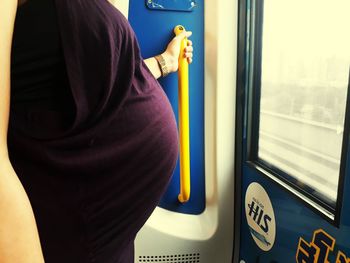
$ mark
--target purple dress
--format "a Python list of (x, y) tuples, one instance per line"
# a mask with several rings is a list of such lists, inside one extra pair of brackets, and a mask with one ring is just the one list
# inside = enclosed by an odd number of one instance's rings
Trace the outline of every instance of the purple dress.
[(134, 255), (134, 238), (158, 203), (168, 184), (177, 160), (178, 150), (178, 140), (175, 118), (166, 95), (143, 62), (135, 35), (123, 15), (106, 0), (28, 0), (18, 11), (15, 28), (12, 55), (12, 66), (11, 107), (8, 140), (10, 159), (27, 192), (34, 211), (46, 263), (132, 263)]

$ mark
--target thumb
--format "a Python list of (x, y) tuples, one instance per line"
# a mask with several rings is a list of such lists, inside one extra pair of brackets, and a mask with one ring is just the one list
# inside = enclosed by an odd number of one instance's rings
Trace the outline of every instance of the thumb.
[(192, 35), (192, 31), (186, 31), (182, 32), (178, 35), (175, 37), (181, 40), (187, 37), (187, 38), (191, 36)]

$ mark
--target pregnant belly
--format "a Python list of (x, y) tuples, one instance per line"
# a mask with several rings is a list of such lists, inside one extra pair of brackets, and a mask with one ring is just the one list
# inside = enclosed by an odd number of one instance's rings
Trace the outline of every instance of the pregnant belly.
[[(124, 102), (118, 114), (103, 132), (98, 132), (91, 142), (90, 146), (79, 149), (66, 147), (64, 151), (57, 152), (53, 155), (47, 144), (38, 142), (35, 147), (26, 147), (29, 151), (23, 151), (25, 144), (15, 144), (12, 153), (13, 164), (30, 198), (35, 214), (45, 254), (48, 258), (52, 257), (54, 263), (59, 252), (54, 249), (64, 247), (66, 252), (72, 247), (75, 251), (78, 243), (84, 238), (93, 254), (102, 256), (97, 262), (111, 262), (102, 255), (117, 255), (123, 251), (123, 247), (131, 243), (138, 231), (146, 221), (158, 203), (167, 186), (176, 164), (178, 153), (178, 140), (176, 122), (169, 102), (163, 90), (157, 85), (143, 92), (133, 91)], [(83, 254), (86, 245), (83, 244), (81, 248)], [(56, 262), (70, 262), (63, 259)], [(40, 159), (35, 156), (41, 155)]]
[[(94, 144), (99, 148), (99, 141), (102, 146), (107, 147), (112, 151), (122, 154), (116, 158), (122, 163), (135, 163), (135, 165), (148, 167), (161, 165), (165, 161), (169, 162), (169, 165), (174, 165), (176, 161), (178, 153), (178, 138), (175, 117), (169, 102), (164, 92), (161, 87), (157, 86), (146, 92), (130, 94), (123, 104), (117, 117), (110, 124), (108, 130), (96, 138)], [(115, 156), (113, 156), (113, 165), (115, 165)]]
[(83, 238), (87, 244), (81, 244), (82, 255), (85, 255), (84, 248), (89, 247), (94, 255), (100, 255), (97, 262), (109, 262), (113, 259), (101, 258), (105, 255), (119, 255), (128, 246), (157, 205), (167, 186), (176, 164), (178, 153), (178, 138), (175, 118), (169, 102), (163, 90), (156, 84), (144, 90), (132, 89), (117, 115), (103, 131), (96, 133), (89, 145), (80, 148), (71, 147), (68, 140), (64, 148), (53, 148), (50, 143), (29, 141), (19, 135), (9, 139), (13, 164), (30, 198), (35, 214), (46, 258), (52, 257), (52, 262), (70, 262), (63, 258), (59, 261), (62, 246), (67, 251), (72, 248), (76, 251), (76, 247)]
[(178, 153), (178, 138), (175, 118), (169, 102), (163, 90), (157, 86), (145, 93), (132, 95), (128, 97), (118, 117), (111, 124), (108, 133), (101, 137), (97, 137), (93, 147), (100, 147), (104, 148), (99, 157), (101, 166), (96, 174), (86, 186), (85, 190), (92, 199), (88, 198), (91, 214), (89, 225), (91, 226), (93, 244), (97, 250), (104, 249), (100, 245), (107, 236), (118, 236), (118, 240), (130, 241), (130, 237), (133, 237), (146, 221), (158, 203), (167, 186), (176, 164)]

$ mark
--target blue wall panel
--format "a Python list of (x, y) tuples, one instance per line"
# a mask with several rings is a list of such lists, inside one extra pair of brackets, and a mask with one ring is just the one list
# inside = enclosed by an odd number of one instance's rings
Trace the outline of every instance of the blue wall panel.
[[(179, 192), (179, 164), (177, 166), (170, 184), (160, 204), (161, 207), (173, 211), (190, 214), (200, 214), (205, 208), (205, 182), (204, 159), (204, 7), (202, 2), (197, 1), (197, 6), (190, 12), (154, 10), (147, 8), (145, 0), (130, 0), (129, 13), (129, 20), (138, 38), (140, 45), (143, 57), (146, 58), (162, 53), (165, 49), (167, 44), (174, 36), (173, 29), (176, 25), (181, 24), (188, 30), (193, 32), (192, 40), (195, 48), (194, 55), (194, 61), (190, 66), (190, 138), (191, 160), (191, 199), (185, 204), (180, 204), (177, 199)], [(172, 74), (160, 81), (172, 105), (176, 118), (178, 118), (177, 74)]]

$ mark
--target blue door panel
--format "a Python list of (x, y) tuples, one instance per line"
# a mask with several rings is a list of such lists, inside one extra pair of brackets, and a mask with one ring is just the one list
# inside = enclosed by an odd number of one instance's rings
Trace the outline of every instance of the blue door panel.
[[(341, 200), (341, 211), (339, 225), (329, 222), (317, 211), (311, 208), (303, 201), (255, 168), (250, 164), (247, 156), (248, 152), (248, 135), (253, 128), (250, 113), (252, 103), (258, 103), (250, 97), (252, 85), (249, 81), (259, 81), (261, 79), (251, 80), (251, 69), (259, 77), (263, 68), (258, 65), (250, 65), (254, 47), (247, 45), (247, 41), (260, 40), (255, 31), (257, 26), (250, 19), (251, 13), (261, 24), (264, 20), (255, 9), (250, 6), (253, 2), (263, 6), (263, 1), (244, 1), (240, 1), (241, 7), (240, 20), (241, 24), (240, 33), (241, 46), (239, 51), (240, 61), (237, 67), (246, 74), (239, 77), (238, 94), (245, 94), (237, 107), (244, 109), (237, 125), (240, 129), (242, 135), (238, 142), (241, 146), (240, 151), (241, 160), (239, 162), (242, 195), (240, 217), (240, 237), (239, 259), (247, 263), (293, 263), (297, 262), (310, 263), (350, 263), (350, 153), (348, 144), (347, 151), (343, 195), (337, 195)], [(262, 250), (253, 238), (247, 219), (246, 206), (245, 198), (247, 190), (251, 183), (258, 183), (265, 189), (272, 204), (274, 212), (276, 227), (276, 234), (274, 244), (269, 251)], [(327, 244), (330, 240), (334, 246), (327, 249)], [(348, 93), (350, 90), (350, 84), (348, 84)], [(309, 18), (312, 19), (312, 11)]]
[[(176, 25), (181, 24), (188, 30), (193, 32), (191, 39), (195, 48), (194, 55), (194, 61), (190, 66), (190, 141), (191, 159), (190, 163), (191, 167), (191, 197), (188, 203), (182, 204), (178, 202), (179, 186), (179, 165), (177, 164), (173, 177), (165, 194), (159, 205), (166, 209), (177, 212), (191, 214), (199, 214), (203, 212), (205, 207), (204, 136), (204, 7), (202, 2), (197, 1), (196, 7), (189, 12), (154, 10), (148, 9), (146, 0), (130, 0), (129, 13), (129, 20), (138, 38), (144, 59), (162, 53), (165, 49), (167, 44), (174, 36), (173, 29)], [(176, 117), (178, 120), (178, 99), (177, 74), (172, 74), (167, 77), (159, 80), (166, 93), (173, 108)], [(183, 1), (179, 1), (180, 7), (182, 7)]]
[[(335, 245), (333, 251), (330, 251), (328, 258), (330, 263), (336, 263), (336, 261), (339, 251), (350, 257), (350, 195), (348, 189), (350, 189), (349, 170), (347, 166), (347, 175), (345, 181), (345, 189), (341, 221), (339, 228), (334, 226), (324, 219), (318, 214), (307, 207), (302, 201), (298, 199), (271, 180), (256, 172), (256, 170), (245, 163), (243, 166), (243, 173), (242, 188), (243, 192), (241, 222), (241, 243), (240, 258), (247, 263), (260, 262), (265, 263), (292, 263), (296, 262), (296, 256), (298, 249), (299, 238), (303, 238), (308, 243), (312, 242), (314, 231), (321, 229), (335, 239)], [(276, 221), (276, 237), (274, 245), (272, 249), (266, 252), (262, 250), (257, 246), (252, 238), (247, 222), (246, 214), (244, 210), (245, 204), (244, 196), (248, 186), (253, 182), (257, 182), (263, 186), (267, 192), (271, 200), (275, 215)], [(322, 263), (325, 261), (315, 261), (315, 263)], [(350, 159), (348, 154), (347, 163), (349, 163)]]

